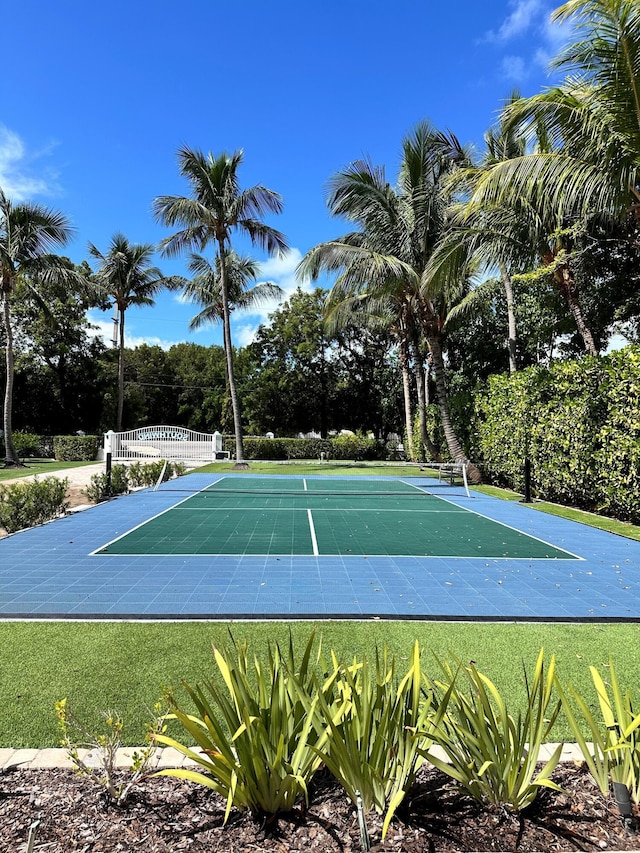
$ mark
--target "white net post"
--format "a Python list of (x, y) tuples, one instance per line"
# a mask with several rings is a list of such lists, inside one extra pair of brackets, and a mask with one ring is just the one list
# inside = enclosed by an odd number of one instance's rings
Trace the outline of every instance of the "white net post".
[(212, 437), (213, 441), (213, 447), (212, 458), (214, 462), (219, 458), (217, 453), (222, 453), (223, 447), (223, 436), (219, 431), (215, 431)]

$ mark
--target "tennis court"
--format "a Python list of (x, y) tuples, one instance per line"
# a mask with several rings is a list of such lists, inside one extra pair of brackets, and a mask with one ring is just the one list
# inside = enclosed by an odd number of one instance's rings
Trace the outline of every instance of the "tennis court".
[(575, 559), (575, 555), (432, 494), (427, 488), (404, 480), (322, 479), (298, 477), (277, 479), (226, 476), (220, 479), (97, 550), (98, 554), (135, 555), (311, 555), (434, 556), (536, 559)]
[(443, 620), (640, 621), (640, 543), (562, 518), (547, 515), (521, 503), (501, 500), (422, 476), (399, 479), (384, 476), (348, 477), (194, 473), (154, 489), (143, 490), (0, 540), (0, 618), (71, 619), (232, 619), (350, 618)]

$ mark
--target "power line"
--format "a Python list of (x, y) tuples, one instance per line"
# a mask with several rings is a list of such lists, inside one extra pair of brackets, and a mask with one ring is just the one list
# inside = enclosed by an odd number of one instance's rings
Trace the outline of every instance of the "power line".
[(140, 382), (136, 380), (125, 380), (125, 384), (133, 384), (145, 387), (159, 387), (183, 389), (198, 390), (213, 390), (215, 386), (196, 386), (175, 384), (151, 382)]

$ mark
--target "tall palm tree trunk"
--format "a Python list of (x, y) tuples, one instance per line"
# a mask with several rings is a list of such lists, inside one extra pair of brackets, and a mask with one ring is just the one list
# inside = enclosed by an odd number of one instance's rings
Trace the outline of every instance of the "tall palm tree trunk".
[(562, 291), (565, 296), (567, 303), (576, 324), (577, 329), (584, 343), (585, 349), (588, 354), (598, 356), (598, 351), (593, 336), (584, 316), (580, 302), (578, 288), (574, 277), (568, 265), (563, 265), (556, 272), (556, 276), (559, 280)]
[(426, 423), (426, 407), (427, 403), (426, 384), (426, 374), (424, 360), (420, 352), (417, 352), (414, 360), (415, 368), (415, 378), (417, 390), (420, 434), (422, 452), (421, 455), (423, 459), (436, 460), (436, 450), (429, 436)]
[(116, 432), (122, 432), (124, 397), (124, 358), (125, 336), (124, 332), (125, 318), (125, 311), (119, 308), (119, 349), (118, 372), (118, 392), (117, 413)]
[(401, 338), (399, 344), (399, 349), (401, 366), (403, 389), (405, 423), (405, 427), (407, 439), (407, 450), (412, 461), (417, 461), (414, 459), (413, 442), (413, 432), (410, 381), (409, 360), (405, 338)]
[(432, 363), (434, 371), (437, 398), (443, 430), (449, 451), (455, 462), (468, 462), (467, 473), (469, 481), (475, 484), (480, 483), (482, 478), (479, 469), (468, 460), (452, 424), (445, 381), (445, 371), (440, 338), (436, 335), (429, 335), (428, 340), (432, 355)]
[(218, 241), (220, 257), (220, 269), (221, 297), (223, 313), (223, 333), (227, 367), (227, 376), (233, 413), (236, 449), (236, 465), (244, 466), (244, 455), (240, 407), (235, 383), (232, 342), (231, 337), (227, 271), (226, 262), (226, 252), (223, 239)]
[(507, 304), (508, 326), (508, 341), (509, 363), (510, 372), (513, 373), (517, 371), (516, 354), (516, 321), (514, 303), (513, 287), (511, 278), (505, 266), (500, 263), (500, 270)]
[(6, 381), (3, 416), (3, 422), (5, 449), (5, 467), (22, 467), (14, 447), (12, 437), (12, 408), (14, 373), (13, 335), (11, 323), (9, 300), (10, 289), (8, 284), (3, 281), (3, 318), (6, 336)]

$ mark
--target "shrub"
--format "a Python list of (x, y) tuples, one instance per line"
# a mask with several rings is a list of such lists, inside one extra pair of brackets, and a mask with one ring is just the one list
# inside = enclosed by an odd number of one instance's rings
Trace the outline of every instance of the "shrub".
[(410, 658), (411, 662), (407, 672), (401, 679), (396, 676), (395, 660), (389, 661), (386, 648), (380, 655), (377, 651), (375, 669), (366, 658), (349, 666), (340, 665), (335, 683), (335, 699), (330, 705), (319, 690), (319, 704), (322, 715), (322, 727), (329, 732), (324, 744), (313, 748), (356, 806), (361, 802), (364, 812), (375, 810), (378, 814), (386, 813), (383, 825), (383, 840), (393, 815), (404, 798), (423, 759), (418, 749), (425, 741), (422, 731), (426, 730), (431, 710), (431, 692), (420, 666), (420, 649), (416, 641)]
[[(539, 655), (531, 684), (526, 680), (527, 699), (524, 715), (511, 716), (496, 686), (473, 665), (465, 666), (459, 663), (455, 670), (446, 661), (441, 665), (446, 679), (434, 683), (435, 697), (434, 702), (439, 708), (438, 718), (428, 732), (433, 741), (445, 751), (448, 760), (443, 760), (428, 750), (422, 752), (425, 757), (477, 800), (518, 813), (533, 802), (541, 786), (561, 790), (549, 777), (559, 761), (562, 745), (558, 746), (549, 760), (537, 771), (539, 749), (544, 744), (560, 710), (560, 701), (552, 708), (551, 697), (555, 679), (555, 661), (554, 656), (545, 675), (542, 650)], [(470, 690), (468, 694), (457, 684), (461, 673), (465, 676)]]
[(99, 473), (91, 477), (89, 486), (84, 490), (89, 502), (98, 503), (120, 494), (126, 494), (129, 490), (129, 483), (126, 466), (120, 464), (116, 464), (112, 466), (110, 483), (106, 473)]
[(379, 442), (375, 439), (365, 437), (361, 432), (353, 435), (344, 434), (337, 436), (331, 440), (331, 457), (338, 460), (367, 461), (385, 459), (385, 448), (383, 443)]
[[(155, 705), (152, 720), (146, 730), (147, 746), (139, 751), (135, 750), (132, 755), (132, 762), (128, 770), (119, 769), (117, 763), (117, 753), (122, 744), (123, 719), (117, 711), (102, 711), (101, 715), (104, 721), (104, 732), (99, 734), (93, 732), (68, 708), (67, 699), (62, 699), (54, 705), (62, 736), (62, 744), (79, 774), (87, 777), (105, 790), (109, 799), (114, 803), (121, 806), (125, 803), (134, 786), (148, 772), (157, 748), (152, 736), (164, 732), (165, 726), (161, 705)], [(96, 753), (98, 758), (97, 767), (86, 763), (79, 752), (88, 748)], [(81, 738), (81, 742), (77, 742), (77, 736)]]
[[(215, 790), (227, 800), (225, 822), (232, 807), (249, 810), (256, 815), (271, 815), (291, 809), (300, 797), (308, 798), (307, 790), (309, 781), (320, 764), (320, 759), (311, 747), (318, 744), (317, 700), (315, 682), (310, 666), (314, 637), (313, 632), (298, 663), (290, 640), (288, 652), (282, 653), (279, 647), (269, 647), (269, 664), (267, 670), (254, 658), (252, 673), (246, 643), (239, 643), (227, 650), (213, 649), (221, 680), (209, 680), (194, 688), (182, 682), (197, 713), (187, 712), (172, 692), (168, 693), (167, 700), (175, 718), (202, 751), (196, 752), (174, 739), (162, 734), (155, 735), (156, 741), (175, 748), (198, 764), (205, 772), (179, 768), (163, 770), (157, 775), (169, 775), (199, 783)], [(322, 687), (330, 697), (331, 681)]]
[[(591, 705), (570, 685), (564, 690), (558, 682), (558, 688), (565, 714), (588, 767), (603, 794), (607, 794), (611, 780), (620, 812), (628, 818), (631, 814), (629, 796), (636, 804), (640, 803), (640, 715), (637, 702), (628, 690), (623, 694), (620, 687), (612, 659), (610, 659), (608, 670), (608, 688), (595, 666), (589, 666), (600, 709), (601, 720), (594, 717)], [(584, 736), (584, 730), (588, 731), (589, 743)], [(574, 703), (578, 712), (576, 716)]]
[(47, 477), (41, 481), (36, 477), (32, 482), (20, 483), (4, 486), (0, 486), (0, 524), (7, 532), (11, 533), (43, 523), (57, 517), (65, 512), (68, 506), (66, 495), (69, 484), (68, 480), (54, 477)]
[[(321, 439), (291, 438), (279, 438), (269, 439), (261, 437), (245, 437), (243, 442), (245, 459), (250, 460), (276, 460), (319, 459), (321, 452), (331, 455), (332, 445), (331, 440)], [(233, 458), (235, 452), (235, 440), (231, 438), (225, 438), (223, 448), (230, 452)]]
[(29, 457), (41, 457), (41, 440), (39, 436), (34, 434), (19, 432), (13, 433), (13, 444), (17, 454), (22, 459)]
[(640, 403), (640, 347), (629, 347), (624, 350), (600, 357), (585, 357), (577, 361), (555, 362), (548, 368), (532, 367), (511, 376), (491, 376), (487, 389), (476, 397), (473, 458), (478, 459), (493, 481), (522, 491), (524, 458), (529, 457), (532, 474), (532, 490), (536, 497), (581, 507), (633, 522), (640, 522), (640, 421), (636, 416)]
[(95, 460), (97, 456), (99, 440), (96, 436), (86, 436), (55, 436), (53, 443), (55, 459), (58, 461), (91, 461)]

